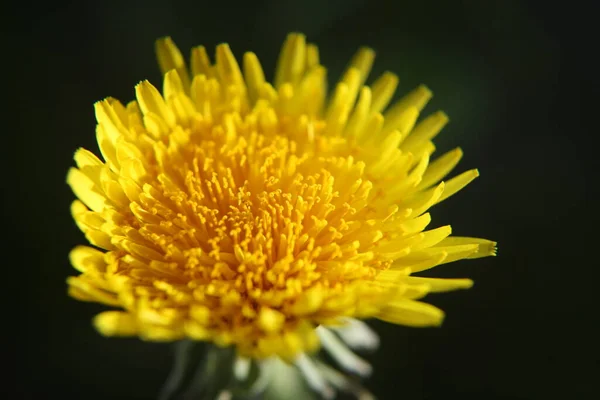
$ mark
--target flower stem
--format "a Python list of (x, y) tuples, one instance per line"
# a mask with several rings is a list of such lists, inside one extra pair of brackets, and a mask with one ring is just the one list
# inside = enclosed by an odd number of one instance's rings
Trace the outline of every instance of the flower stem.
[(174, 363), (169, 375), (158, 396), (158, 400), (172, 400), (180, 398), (183, 391), (189, 384), (194, 376), (194, 371), (203, 369), (199, 365), (199, 360), (203, 360), (206, 346), (203, 342), (196, 342), (188, 340), (176, 342), (175, 346)]

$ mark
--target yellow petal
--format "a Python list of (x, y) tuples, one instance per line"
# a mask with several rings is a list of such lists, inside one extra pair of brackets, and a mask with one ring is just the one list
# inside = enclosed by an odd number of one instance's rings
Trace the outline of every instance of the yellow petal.
[(80, 277), (67, 277), (67, 283), (72, 287), (78, 289), (75, 291), (69, 294), (76, 295), (80, 292), (88, 297), (77, 297), (81, 300), (98, 302), (106, 305), (115, 306), (119, 306), (120, 303), (115, 295), (100, 288), (98, 286), (84, 278)]
[(429, 224), (431, 221), (431, 216), (428, 212), (420, 216), (402, 223), (400, 227), (401, 232), (406, 235), (423, 231)]
[(100, 176), (105, 164), (92, 153), (90, 151), (80, 148), (75, 152), (74, 158), (79, 170), (92, 182), (93, 186), (97, 190), (98, 194), (103, 195), (97, 189), (101, 187)]
[(103, 166), (104, 164), (99, 158), (89, 151), (80, 147), (75, 153), (74, 158), (79, 169), (82, 169), (88, 167), (94, 167)]
[(159, 117), (169, 128), (173, 128), (176, 122), (175, 117), (171, 110), (167, 106), (159, 91), (151, 84), (147, 81), (141, 81), (135, 88), (137, 100), (141, 110), (144, 115), (151, 113)]
[(405, 277), (405, 279), (402, 283), (406, 286), (401, 296), (402, 299), (416, 300), (420, 299), (424, 297), (431, 292), (431, 288), (429, 284), (423, 283), (408, 284)]
[(461, 174), (447, 181), (443, 193), (437, 201), (438, 203), (443, 201), (459, 191), (469, 184), (472, 181), (480, 175), (477, 169), (472, 169)]
[(419, 272), (424, 271), (437, 265), (444, 264), (466, 258), (476, 253), (479, 246), (475, 244), (464, 244), (466, 245), (430, 247), (426, 249), (413, 252), (406, 256), (395, 261), (393, 268), (409, 268), (413, 272)]
[(202, 341), (210, 339), (212, 336), (210, 330), (199, 324), (193, 321), (185, 321), (184, 326), (184, 330), (187, 335), (192, 339)]
[(69, 254), (69, 258), (71, 263), (74, 268), (81, 272), (85, 272), (91, 270), (101, 272), (103, 272), (106, 266), (106, 262), (104, 260), (104, 253), (91, 247), (85, 246), (76, 246)]
[(142, 190), (138, 184), (132, 180), (128, 178), (120, 177), (119, 179), (119, 183), (130, 202), (139, 202), (139, 196), (142, 192)]
[(122, 140), (118, 140), (116, 144), (116, 153), (117, 159), (120, 166), (126, 159), (137, 159), (139, 160), (144, 158), (141, 151), (136, 145), (129, 142), (123, 138)]
[(367, 78), (372, 67), (375, 57), (375, 52), (373, 49), (366, 47), (361, 47), (353, 57), (351, 60), (348, 70), (352, 68), (356, 69), (359, 73), (360, 78), (359, 82), (359, 86), (363, 84)]
[(121, 177), (132, 181), (140, 185), (144, 183), (144, 179), (146, 175), (146, 171), (143, 165), (139, 159), (126, 159), (121, 167), (120, 173)]
[(111, 241), (111, 237), (105, 232), (98, 230), (91, 229), (84, 232), (87, 240), (93, 245), (101, 248), (107, 250), (114, 250), (115, 248)]
[(349, 102), (351, 95), (348, 85), (344, 83), (339, 83), (335, 91), (332, 99), (326, 111), (326, 134), (331, 135), (335, 135), (339, 134), (345, 125), (348, 115), (350, 109)]
[(411, 300), (396, 300), (386, 305), (384, 309), (375, 317), (388, 322), (414, 327), (422, 327), (439, 326), (442, 324), (444, 317), (443, 311), (436, 307), (425, 303)]
[(316, 311), (321, 305), (324, 299), (323, 289), (319, 287), (314, 287), (309, 289), (302, 293), (296, 301), (291, 308), (291, 312), (295, 315), (307, 315), (312, 313)]
[(306, 64), (306, 41), (304, 35), (297, 33), (290, 33), (286, 39), (282, 48), (277, 64), (274, 83), (275, 88), (278, 88), (285, 83), (297, 84), (304, 72)]
[(442, 262), (443, 264), (453, 262), (462, 259), (468, 258), (477, 253), (479, 246), (476, 244), (464, 244), (466, 245), (447, 246), (433, 247), (424, 251), (429, 252), (432, 254), (438, 253), (443, 253), (447, 254), (447, 255)]
[[(385, 120), (383, 128), (383, 133), (384, 135), (394, 130), (399, 130), (405, 138), (413, 128), (419, 116), (419, 111), (417, 107), (413, 106), (410, 106), (394, 112), (389, 111), (384, 114)], [(403, 145), (401, 150), (405, 150)]]
[(414, 152), (419, 146), (435, 137), (449, 121), (448, 116), (444, 113), (439, 111), (424, 119), (418, 124), (414, 128), (402, 144), (401, 149), (408, 152)]
[(263, 70), (257, 56), (253, 52), (248, 52), (244, 54), (243, 66), (244, 64), (244, 75), (248, 91), (249, 100), (252, 106), (258, 98), (260, 89), (265, 82), (265, 78)]
[(470, 279), (448, 279), (434, 278), (416, 277), (410, 276), (405, 279), (406, 283), (411, 284), (424, 284), (429, 286), (431, 292), (446, 292), (461, 289), (470, 289), (473, 285), (473, 281)]
[(355, 102), (357, 96), (363, 82), (362, 79), (361, 72), (358, 68), (350, 67), (345, 74), (340, 82), (346, 84), (348, 88), (348, 92), (346, 100), (346, 108), (347, 106), (349, 111), (353, 106)]
[(439, 228), (423, 232), (424, 237), (423, 240), (411, 247), (411, 251), (416, 251), (434, 246), (441, 242), (451, 234), (452, 230), (450, 225), (446, 225)]
[(427, 171), (424, 173), (423, 178), (418, 186), (418, 189), (425, 189), (437, 183), (447, 175), (458, 163), (464, 154), (460, 148), (457, 148), (446, 153), (432, 162), (428, 167)]
[(318, 66), (320, 61), (319, 60), (319, 51), (317, 46), (309, 43), (306, 47), (306, 64), (307, 70), (311, 69)]
[(437, 203), (443, 194), (445, 190), (446, 183), (442, 182), (435, 187), (423, 192), (421, 192), (412, 197), (408, 202), (403, 205), (406, 207), (412, 209), (410, 217), (416, 217), (422, 214), (427, 211), (430, 207)]
[(115, 142), (110, 139), (107, 133), (106, 125), (102, 124), (98, 124), (96, 128), (96, 137), (99, 148), (103, 157), (107, 164), (113, 171), (117, 171), (120, 165), (118, 159), (116, 155)]
[(245, 87), (243, 77), (238, 64), (228, 44), (219, 44), (216, 49), (216, 68), (221, 81), (226, 85), (241, 85)]
[(193, 77), (196, 77), (198, 75), (205, 75), (206, 78), (211, 78), (215, 77), (215, 72), (208, 55), (204, 46), (199, 46), (192, 49), (191, 56), (191, 68)]
[(345, 129), (345, 134), (350, 137), (357, 137), (362, 136), (362, 130), (367, 120), (371, 103), (371, 90), (367, 87), (363, 87), (360, 92), (358, 101), (349, 119)]
[(77, 197), (88, 207), (92, 210), (98, 212), (102, 211), (106, 205), (106, 198), (99, 193), (91, 180), (78, 169), (74, 168), (70, 168), (67, 177), (67, 182)]
[(471, 259), (476, 258), (491, 256), (495, 256), (497, 251), (496, 247), (497, 243), (486, 239), (475, 238), (469, 237), (462, 237), (452, 236), (445, 239), (438, 244), (438, 246), (449, 246), (472, 245), (474, 244), (479, 245), (477, 251), (471, 254), (467, 258)]
[(285, 321), (285, 315), (278, 311), (267, 307), (262, 307), (259, 313), (258, 318), (258, 326), (265, 332), (270, 333), (274, 333), (280, 331)]
[(175, 70), (182, 82), (185, 91), (188, 91), (190, 86), (190, 79), (184, 59), (180, 51), (170, 37), (165, 37), (156, 41), (155, 45), (155, 49), (160, 69), (163, 75), (164, 75), (171, 70)]
[(111, 337), (118, 336), (135, 336), (138, 332), (137, 320), (130, 314), (126, 312), (114, 311), (107, 311), (99, 314), (94, 318), (94, 326), (102, 335)]
[(170, 342), (182, 339), (184, 338), (184, 334), (183, 325), (178, 329), (173, 329), (172, 327), (154, 326), (144, 324), (139, 327), (139, 334), (141, 339), (149, 341), (162, 342)]
[(172, 70), (166, 72), (164, 76), (163, 83), (163, 89), (164, 99), (169, 99), (169, 98), (181, 93), (185, 94), (185, 87), (179, 75), (176, 70)]
[(117, 181), (118, 177), (111, 171), (106, 166), (102, 171), (100, 178), (103, 191), (106, 197), (119, 208), (124, 208), (129, 206), (129, 200), (126, 196), (121, 186)]
[(396, 90), (399, 81), (398, 76), (390, 72), (385, 72), (382, 76), (378, 78), (372, 86), (372, 97), (371, 112), (382, 112), (387, 106), (391, 100)]
[(205, 306), (201, 305), (192, 305), (190, 309), (190, 315), (194, 320), (196, 322), (202, 326), (207, 326), (210, 321), (211, 312), (209, 308)]
[(419, 251), (398, 259), (393, 263), (391, 269), (394, 270), (407, 270), (410, 272), (420, 272), (434, 267), (444, 262), (448, 255), (445, 251), (433, 252), (425, 252)]
[(422, 111), (425, 106), (432, 96), (432, 92), (424, 85), (420, 85), (402, 98), (388, 111), (392, 113), (400, 112), (410, 107), (415, 107), (419, 112)]
[(128, 132), (126, 121), (126, 112), (122, 104), (117, 99), (110, 98), (94, 103), (96, 119), (99, 125), (102, 125), (106, 133), (106, 137), (111, 143), (115, 143), (119, 137), (124, 135), (127, 136)]

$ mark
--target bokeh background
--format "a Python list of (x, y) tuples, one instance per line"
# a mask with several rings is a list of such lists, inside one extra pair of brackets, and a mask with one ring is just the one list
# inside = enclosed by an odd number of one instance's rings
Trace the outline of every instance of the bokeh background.
[(282, 41), (288, 31), (301, 31), (318, 44), (331, 81), (337, 78), (358, 45), (370, 45), (378, 52), (373, 77), (388, 69), (400, 75), (400, 94), (426, 82), (436, 95), (426, 110), (445, 109), (452, 121), (436, 141), (439, 153), (460, 145), (466, 154), (457, 171), (478, 167), (482, 175), (464, 191), (432, 210), (437, 225), (451, 223), (456, 234), (490, 238), (499, 241), (499, 257), (448, 264), (436, 270), (436, 275), (474, 278), (476, 285), (472, 290), (430, 297), (431, 301), (447, 311), (448, 317), (442, 329), (413, 329), (373, 323), (382, 335), (382, 349), (366, 357), (375, 364), (375, 374), (366, 383), (380, 399), (598, 399), (599, 355), (596, 344), (598, 316), (595, 296), (597, 263), (594, 228), (598, 213), (588, 212), (595, 191), (594, 158), (584, 155), (596, 142), (597, 129), (583, 120), (598, 107), (594, 92), (596, 27), (591, 23), (593, 12), (574, 2), (553, 4), (533, 1), (404, 1), (331, 0), (189, 1), (132, 0), (128, 1), (55, 1), (38, 4), (23, 2), (3, 6), (2, 74), (4, 93), (2, 127), (2, 162), (3, 256), (4, 331), (5, 381), (0, 387), (6, 399), (153, 399), (166, 377), (172, 361), (172, 346), (131, 340), (105, 340), (94, 331), (89, 321), (103, 307), (74, 301), (66, 296), (66, 277), (75, 273), (66, 259), (70, 248), (85, 241), (68, 214), (73, 196), (64, 181), (74, 150), (81, 146), (95, 151), (93, 103), (109, 95), (128, 101), (134, 97), (133, 86), (143, 78), (161, 84), (153, 53), (153, 40), (169, 34), (184, 51), (200, 43), (210, 48), (227, 41), (238, 56), (248, 49), (257, 52), (267, 72), (272, 71)]

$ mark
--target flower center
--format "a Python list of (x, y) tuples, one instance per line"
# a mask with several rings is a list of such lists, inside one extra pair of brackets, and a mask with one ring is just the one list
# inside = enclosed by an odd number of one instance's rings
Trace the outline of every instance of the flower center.
[(130, 250), (121, 260), (134, 270), (136, 255), (150, 260), (150, 268), (132, 282), (135, 291), (150, 303), (172, 304), (193, 302), (190, 314), (203, 330), (222, 332), (222, 342), (235, 341), (233, 331), (256, 336), (273, 333), (297, 324), (302, 317), (317, 321), (337, 318), (353, 311), (357, 296), (346, 296), (347, 286), (371, 281), (379, 270), (387, 268), (391, 260), (375, 257), (372, 248), (383, 236), (375, 219), (377, 213), (367, 203), (373, 184), (364, 177), (364, 163), (355, 161), (353, 157), (336, 155), (346, 144), (343, 139), (321, 137), (316, 140), (310, 134), (311, 126), (282, 135), (251, 123), (259, 119), (251, 115), (244, 120), (225, 117), (223, 123), (180, 130), (164, 141), (156, 141), (146, 159), (147, 177), (138, 203), (133, 203), (130, 228), (123, 228), (130, 236), (120, 247)]

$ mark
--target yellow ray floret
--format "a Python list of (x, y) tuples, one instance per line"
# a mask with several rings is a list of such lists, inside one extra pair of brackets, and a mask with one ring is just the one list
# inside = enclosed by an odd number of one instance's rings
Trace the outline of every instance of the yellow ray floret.
[(125, 105), (112, 98), (96, 103), (97, 139), (104, 162), (84, 148), (75, 153), (76, 168), (69, 170), (67, 180), (78, 199), (71, 206), (74, 219), (93, 247), (78, 246), (71, 253), (71, 263), (82, 274), (68, 279), (70, 294), (80, 300), (98, 302), (123, 309), (99, 314), (94, 320), (98, 331), (109, 336), (138, 336), (151, 340), (175, 340), (187, 337), (236, 347), (240, 354), (258, 358), (276, 355), (288, 360), (319, 347), (315, 329), (320, 324), (338, 324), (344, 317), (375, 318), (410, 326), (437, 326), (443, 321), (443, 311), (417, 300), (430, 293), (471, 287), (471, 280), (421, 278), (410, 275), (446, 262), (495, 254), (495, 243), (483, 239), (452, 237), (450, 226), (424, 231), (430, 222), (429, 208), (460, 190), (479, 174), (475, 169), (443, 182), (463, 154), (458, 148), (430, 162), (434, 138), (449, 120), (442, 111), (418, 120), (432, 92), (422, 85), (388, 108), (399, 79), (387, 72), (370, 87), (364, 85), (375, 56), (371, 49), (360, 49), (335, 89), (328, 94), (324, 67), (319, 62), (318, 49), (299, 34), (290, 34), (283, 47), (273, 85), (267, 82), (256, 54), (245, 53), (241, 68), (226, 43), (218, 46), (214, 65), (203, 47), (193, 49), (190, 70), (171, 38), (160, 39), (156, 46), (160, 67), (164, 74), (163, 93), (144, 80), (135, 89), (137, 100)]

